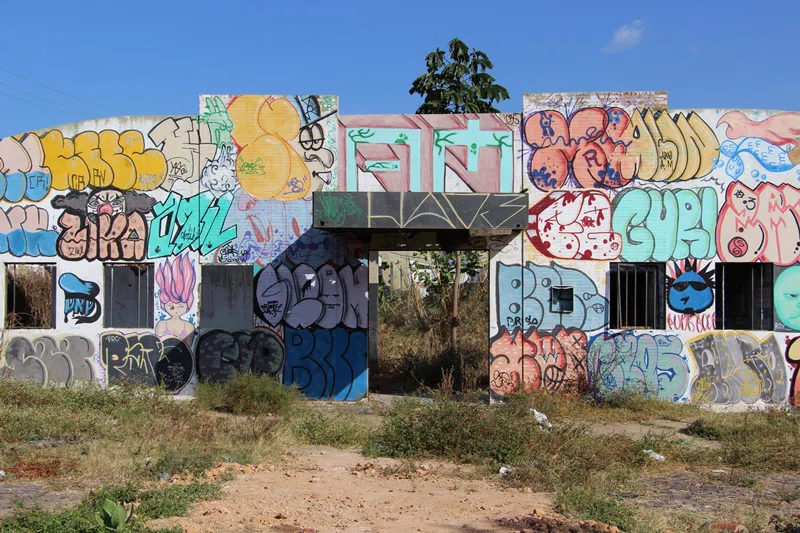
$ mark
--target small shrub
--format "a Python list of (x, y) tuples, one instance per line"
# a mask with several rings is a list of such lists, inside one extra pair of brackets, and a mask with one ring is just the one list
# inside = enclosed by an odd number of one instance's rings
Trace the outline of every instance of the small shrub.
[(295, 437), (306, 443), (316, 445), (328, 445), (338, 447), (361, 445), (365, 443), (369, 434), (369, 428), (364, 424), (360, 422), (352, 415), (339, 414), (329, 415), (319, 411), (307, 408), (291, 419), (292, 430)]
[(273, 377), (264, 374), (246, 373), (241, 373), (236, 375), (228, 382), (199, 382), (195, 390), (195, 401), (203, 408), (240, 415), (257, 415), (268, 414), (285, 416), (290, 413), (299, 397), (299, 393), (295, 387), (286, 387)]

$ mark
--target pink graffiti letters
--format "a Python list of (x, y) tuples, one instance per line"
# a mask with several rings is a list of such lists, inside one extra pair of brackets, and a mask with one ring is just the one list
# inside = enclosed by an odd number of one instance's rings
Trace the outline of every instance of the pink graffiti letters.
[(719, 214), (716, 240), (720, 260), (747, 262), (759, 261), (770, 262), (780, 265), (790, 265), (800, 260), (800, 190), (788, 184), (777, 186), (770, 183), (763, 183), (752, 189), (739, 182), (730, 184), (726, 192), (726, 200)]

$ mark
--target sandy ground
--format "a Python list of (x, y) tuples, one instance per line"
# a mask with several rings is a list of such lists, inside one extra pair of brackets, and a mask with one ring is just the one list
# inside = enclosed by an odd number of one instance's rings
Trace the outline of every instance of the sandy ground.
[(295, 450), (278, 464), (261, 466), (254, 470), (248, 468), (226, 486), (223, 500), (198, 503), (188, 517), (164, 519), (150, 522), (151, 527), (181, 525), (187, 533), (268, 531), (405, 532), (413, 531), (442, 532), (514, 531), (514, 528), (501, 526), (500, 520), (550, 509), (550, 495), (505, 488), (490, 481), (471, 479), (465, 468), (441, 463), (408, 463), (387, 459), (366, 459), (358, 453), (325, 447), (305, 447)]

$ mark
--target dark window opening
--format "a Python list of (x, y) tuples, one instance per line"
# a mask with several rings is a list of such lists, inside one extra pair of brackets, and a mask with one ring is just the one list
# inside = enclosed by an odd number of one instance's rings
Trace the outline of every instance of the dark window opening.
[(53, 329), (55, 320), (53, 302), (55, 291), (55, 266), (50, 264), (6, 264), (6, 305), (5, 328), (14, 329)]
[(773, 265), (769, 263), (716, 263), (715, 277), (717, 292), (715, 303), (717, 329), (758, 330), (769, 331), (773, 330), (774, 321), (773, 312)]
[(554, 287), (551, 288), (550, 301), (550, 311), (554, 313), (573, 313), (573, 303), (574, 291), (572, 287)]
[(154, 271), (153, 264), (146, 263), (136, 264), (106, 264), (104, 270), (104, 327), (119, 328), (154, 328)]
[(665, 263), (611, 263), (610, 276), (610, 311), (609, 324), (611, 328), (665, 329)]
[(253, 292), (254, 272), (252, 265), (201, 265), (201, 294), (199, 308), (199, 325), (203, 328), (237, 329), (246, 328), (252, 328), (254, 324)]

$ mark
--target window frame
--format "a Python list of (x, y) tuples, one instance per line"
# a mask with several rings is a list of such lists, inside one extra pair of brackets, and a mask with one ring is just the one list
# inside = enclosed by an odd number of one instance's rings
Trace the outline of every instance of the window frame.
[[(643, 330), (666, 330), (666, 262), (611, 262), (609, 269), (608, 297), (609, 303), (609, 318), (608, 323), (610, 329)], [(630, 282), (630, 274), (634, 273), (634, 303), (638, 300), (638, 282), (635, 276), (639, 274), (639, 271), (644, 271), (645, 277), (645, 303), (648, 299), (648, 291), (652, 287), (654, 291), (653, 307), (650, 311), (651, 316), (648, 316), (648, 310), (645, 306), (644, 320), (640, 320), (637, 307), (635, 305), (632, 320), (626, 308), (624, 321), (621, 312), (620, 302), (630, 300), (628, 286)], [(623, 272), (625, 276), (626, 298), (622, 299), (622, 285), (621, 281)], [(652, 284), (650, 279), (652, 274)]]
[[(570, 286), (550, 286), (550, 313), (566, 314), (574, 313), (574, 287)], [(563, 309), (558, 303), (569, 299), (569, 306), (568, 310)], [(559, 291), (559, 297), (556, 297), (556, 291)]]
[[(50, 262), (8, 262), (3, 265), (5, 272), (5, 297), (3, 329), (10, 330), (52, 330), (56, 329), (57, 321), (56, 309), (57, 287), (57, 264)], [(50, 315), (50, 326), (17, 326), (13, 327), (8, 324), (9, 315), (14, 312), (9, 303), (9, 296), (16, 293), (16, 283), (13, 293), (9, 289), (11, 278), (10, 271), (13, 267), (15, 273), (18, 266), (29, 267), (42, 267), (49, 270), (51, 275), (50, 286), (50, 300), (51, 304)], [(17, 298), (12, 298), (12, 303)]]
[[(717, 330), (726, 330), (775, 331), (774, 291), (775, 281), (775, 264), (768, 262), (715, 262), (715, 326)], [(746, 301), (749, 303), (749, 318), (743, 308), (730, 315), (726, 312), (727, 294), (726, 285), (729, 278), (730, 270), (737, 269), (750, 269), (750, 283), (751, 293)], [(758, 294), (752, 290), (755, 281), (752, 276), (756, 270), (760, 270), (760, 306), (755, 304)], [(741, 325), (730, 323), (738, 317), (748, 317), (748, 324)], [(761, 309), (761, 316), (757, 324), (753, 312), (757, 308)], [(764, 291), (765, 283), (765, 272), (769, 273), (768, 290)], [(768, 301), (768, 307), (764, 306), (764, 301)], [(727, 274), (726, 269), (730, 269)]]
[[(153, 329), (155, 325), (155, 263), (151, 262), (103, 262), (103, 328), (112, 329)], [(139, 286), (139, 299), (137, 303), (137, 316), (136, 325), (124, 325), (112, 323), (115, 317), (113, 310), (114, 286), (114, 270), (123, 267), (147, 268), (148, 272), (145, 290), (148, 294), (144, 323), (139, 313), (141, 309), (141, 282)]]

